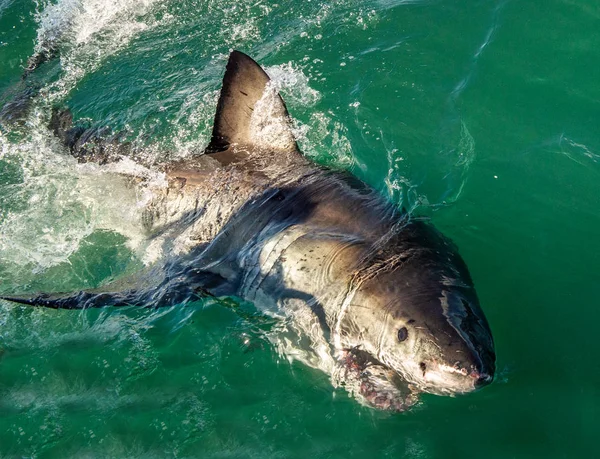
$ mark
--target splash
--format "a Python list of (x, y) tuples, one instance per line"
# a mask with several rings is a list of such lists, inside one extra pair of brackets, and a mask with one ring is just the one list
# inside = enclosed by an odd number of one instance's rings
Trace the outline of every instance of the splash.
[[(40, 92), (45, 95), (46, 101), (52, 103), (63, 99), (85, 75), (97, 69), (101, 63), (124, 48), (140, 33), (160, 24), (152, 15), (156, 0), (130, 0), (119, 2), (104, 0), (60, 0), (55, 3), (48, 2), (43, 4), (36, 17), (39, 24), (37, 41), (35, 47), (35, 54), (54, 52), (60, 47), (60, 57), (63, 74), (59, 80), (47, 86)], [(168, 15), (162, 18), (164, 22), (169, 19)]]
[(281, 65), (267, 67), (265, 70), (272, 80), (272, 84), (282, 95), (290, 111), (294, 112), (298, 111), (301, 115), (311, 108), (308, 122), (303, 122), (296, 118), (292, 118), (292, 131), (296, 141), (300, 144), (302, 152), (307, 156), (336, 168), (347, 169), (355, 163), (351, 145), (347, 137), (347, 129), (343, 123), (337, 120), (334, 112), (323, 112), (315, 109), (321, 100), (321, 94), (310, 86), (310, 78), (294, 63), (290, 62)]
[[(55, 137), (46, 127), (49, 115), (48, 107), (61, 102), (84, 76), (94, 71), (109, 57), (123, 49), (140, 33), (160, 24), (153, 16), (157, 9), (155, 0), (130, 0), (119, 2), (104, 0), (60, 0), (56, 2), (45, 1), (39, 4), (36, 19), (39, 25), (33, 60), (43, 53), (49, 58), (58, 51), (62, 72), (57, 80), (47, 83), (42, 89), (26, 122), (26, 137), (16, 142), (11, 138), (11, 131), (0, 135), (0, 173), (7, 171), (7, 183), (0, 186), (3, 203), (0, 219), (0, 269), (5, 277), (18, 278), (22, 284), (36, 274), (58, 265), (69, 262), (71, 256), (79, 250), (83, 241), (100, 229), (125, 235), (130, 250), (144, 252), (145, 235), (139, 225), (141, 212), (149, 197), (132, 185), (131, 176), (158, 186), (165, 177), (127, 160), (103, 168), (90, 164), (81, 165), (68, 155)], [(164, 13), (161, 22), (169, 21), (169, 15)]]
[(0, 218), (0, 268), (5, 279), (13, 277), (23, 283), (37, 274), (53, 266), (69, 262), (71, 256), (79, 250), (83, 241), (97, 231), (106, 230), (121, 234), (127, 238), (127, 244), (131, 251), (145, 251), (145, 235), (139, 223), (144, 205), (149, 198), (132, 185), (130, 176), (138, 176), (151, 183), (159, 184), (165, 179), (162, 175), (126, 161), (104, 168), (91, 164), (78, 164), (75, 159), (66, 154), (56, 138), (39, 124), (32, 132), (31, 138), (17, 143), (11, 143), (0, 133), (0, 164), (10, 166), (13, 180), (0, 186), (0, 194), (3, 200), (3, 212)]
[(291, 62), (280, 65), (266, 67), (265, 70), (271, 79), (273, 87), (284, 94), (286, 102), (292, 105), (298, 105), (310, 107), (314, 106), (321, 98), (320, 93), (309, 86), (309, 78), (296, 66)]
[(180, 159), (194, 155), (203, 152), (210, 140), (210, 135), (212, 128), (214, 115), (220, 92), (218, 89), (201, 94), (193, 92), (185, 99), (176, 116), (171, 123), (171, 129), (174, 134), (171, 139), (174, 153), (171, 159)]

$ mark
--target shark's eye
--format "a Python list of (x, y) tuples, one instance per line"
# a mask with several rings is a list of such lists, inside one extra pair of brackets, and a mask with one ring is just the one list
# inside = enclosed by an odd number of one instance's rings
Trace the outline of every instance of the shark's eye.
[(401, 342), (405, 341), (408, 337), (408, 331), (406, 327), (403, 327), (398, 330), (398, 340)]

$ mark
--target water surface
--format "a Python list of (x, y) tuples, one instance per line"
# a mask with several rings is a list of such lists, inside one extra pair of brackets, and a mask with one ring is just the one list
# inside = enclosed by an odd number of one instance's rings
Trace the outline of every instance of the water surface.
[(408, 413), (391, 415), (367, 409), (331, 386), (327, 376), (279, 355), (264, 335), (262, 326), (233, 310), (208, 300), (164, 310), (108, 309), (78, 312), (38, 310), (0, 303), (0, 457), (355, 457), (460, 458), (591, 457), (598, 454), (600, 366), (598, 356), (600, 229), (600, 7), (591, 0), (510, 1), (380, 0), (297, 1), (227, 0), (212, 1), (0, 0), (0, 92), (3, 103), (19, 92), (26, 60), (47, 41), (58, 43), (61, 57), (30, 78), (42, 91), (24, 129), (0, 132), (0, 292), (66, 291), (95, 286), (121, 274), (135, 271), (158, 256), (139, 230), (139, 201), (94, 165), (80, 165), (67, 156), (45, 128), (51, 106), (69, 106), (76, 118), (127, 132), (129, 138), (147, 147), (148, 159), (185, 158), (202, 150), (208, 139), (228, 51), (239, 48), (261, 62), (282, 88), (303, 152), (321, 164), (348, 170), (415, 214), (426, 215), (457, 243), (469, 267), (496, 340), (499, 367), (495, 383), (479, 392), (455, 399), (424, 395), (421, 405)]

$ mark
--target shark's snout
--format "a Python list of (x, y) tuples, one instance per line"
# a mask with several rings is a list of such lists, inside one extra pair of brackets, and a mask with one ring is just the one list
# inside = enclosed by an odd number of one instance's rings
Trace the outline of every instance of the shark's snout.
[(476, 388), (480, 388), (485, 386), (489, 384), (493, 381), (493, 376), (484, 372), (485, 373), (479, 373), (475, 372), (471, 375), (475, 380), (475, 386)]
[(453, 365), (449, 365), (441, 361), (434, 359), (418, 364), (422, 373), (422, 378), (426, 386), (426, 391), (434, 393), (447, 393), (454, 394), (471, 392), (487, 385), (493, 381), (494, 373), (494, 368), (486, 366), (483, 360), (476, 356), (473, 359), (465, 364), (458, 362)]

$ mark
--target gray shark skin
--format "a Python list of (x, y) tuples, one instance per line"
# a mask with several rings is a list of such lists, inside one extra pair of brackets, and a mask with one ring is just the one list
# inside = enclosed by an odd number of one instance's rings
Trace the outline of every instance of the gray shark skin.
[[(134, 305), (153, 307), (181, 304), (201, 296), (236, 296), (254, 303), (264, 314), (281, 319), (287, 326), (269, 336), (282, 353), (328, 373), (334, 386), (343, 386), (363, 404), (384, 410), (403, 411), (416, 403), (420, 392), (451, 395), (471, 392), (491, 382), (496, 368), (493, 338), (467, 268), (454, 244), (426, 221), (400, 212), (365, 184), (342, 173), (323, 169), (302, 156), (291, 132), (288, 111), (263, 69), (247, 55), (234, 50), (229, 57), (210, 144), (202, 155), (163, 167), (169, 178), (169, 187), (153, 189), (153, 200), (147, 208), (142, 223), (151, 237), (161, 239), (169, 256), (133, 282), (70, 294), (5, 298), (19, 303), (56, 308), (80, 309), (90, 307)], [(104, 146), (98, 136), (88, 134), (93, 150), (85, 139), (85, 130), (74, 127), (67, 112), (54, 115), (54, 131), (76, 157), (101, 162), (114, 160), (123, 149), (111, 137)]]

